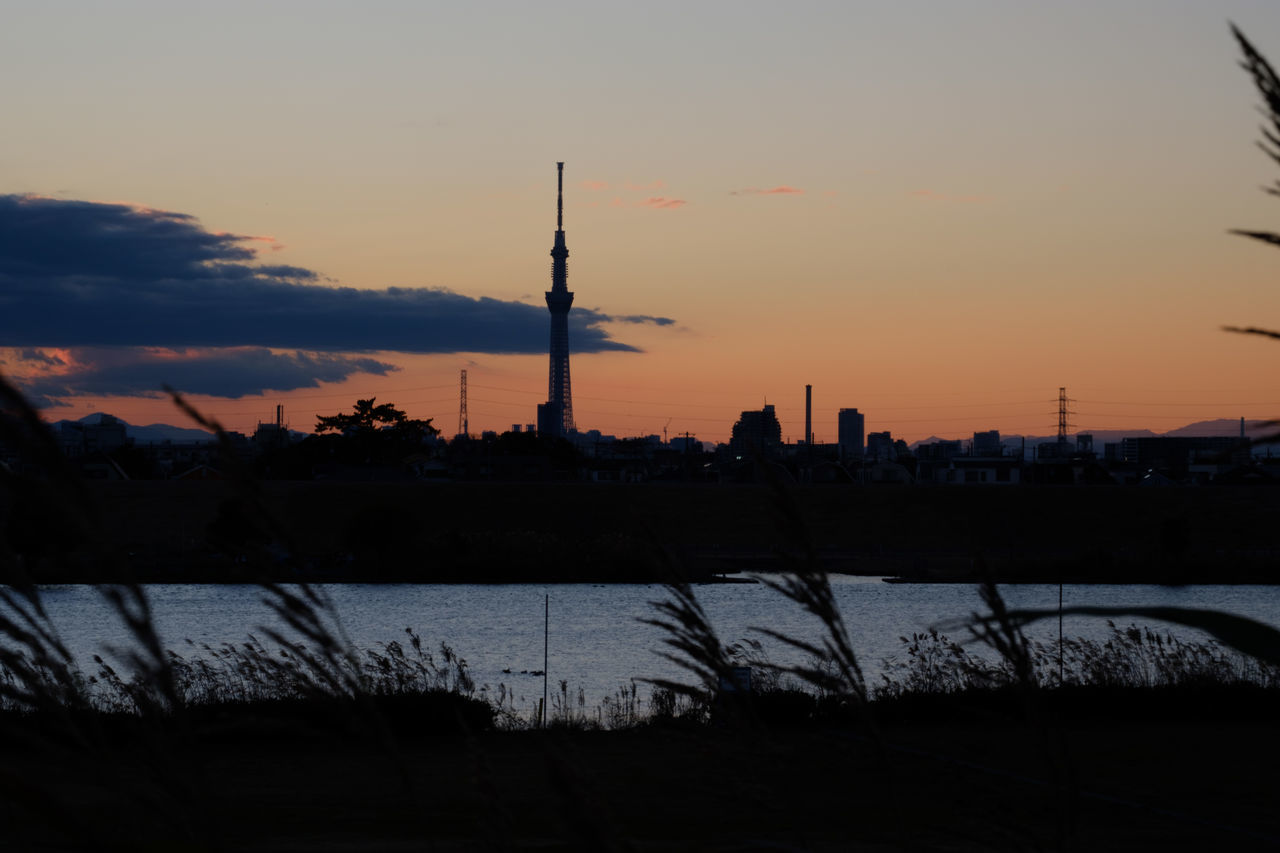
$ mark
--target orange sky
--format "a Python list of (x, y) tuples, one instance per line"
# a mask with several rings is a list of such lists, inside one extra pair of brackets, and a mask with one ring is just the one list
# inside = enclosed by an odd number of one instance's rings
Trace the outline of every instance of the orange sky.
[[(1257, 99), (1223, 19), (1235, 20), (1265, 52), (1280, 58), (1280, 10), (1268, 3), (1100, 2), (1045, 9), (993, 1), (968, 4), (711, 4), (682, 12), (680, 28), (659, 13), (563, 4), (467, 9), (376, 4), (369, 10), (324, 6), (254, 8), (252, 27), (211, 11), (127, 3), (112, 14), (92, 6), (73, 21), (33, 6), (0, 36), (0, 71), (17, 84), (0, 94), (9, 127), (0, 192), (137, 204), (194, 215), (208, 231), (275, 237), (255, 244), (261, 263), (298, 265), (351, 288), (425, 287), (538, 304), (549, 284), (556, 160), (566, 161), (566, 225), (575, 307), (675, 318), (675, 326), (613, 325), (612, 337), (644, 350), (572, 356), (577, 425), (620, 435), (689, 433), (723, 441), (739, 411), (773, 402), (791, 439), (802, 436), (804, 384), (814, 385), (816, 439), (834, 440), (837, 408), (859, 407), (868, 427), (911, 440), (991, 429), (1042, 435), (1055, 431), (1058, 386), (1068, 388), (1078, 429), (1167, 429), (1210, 417), (1273, 417), (1280, 408), (1273, 368), (1280, 344), (1219, 331), (1223, 324), (1280, 326), (1279, 251), (1225, 233), (1280, 223), (1280, 201), (1257, 190), (1278, 172), (1257, 148)], [(547, 357), (462, 353), (442, 355), (375, 354), (400, 370), (292, 392), (194, 400), (232, 429), (249, 430), (282, 402), (295, 429), (371, 395), (456, 431), (459, 369), (468, 369), (472, 431), (529, 423), (546, 392)], [(182, 421), (166, 400), (80, 397), (47, 413), (53, 419), (106, 410), (135, 423)]]

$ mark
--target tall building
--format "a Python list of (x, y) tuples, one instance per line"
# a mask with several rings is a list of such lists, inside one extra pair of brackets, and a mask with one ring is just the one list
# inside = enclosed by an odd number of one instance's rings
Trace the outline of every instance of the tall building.
[(538, 406), (538, 432), (551, 435), (566, 436), (575, 431), (571, 398), (568, 332), (567, 318), (575, 295), (567, 289), (567, 260), (569, 253), (566, 245), (563, 227), (563, 162), (558, 162), (557, 223), (552, 251), (552, 288), (544, 294), (551, 315), (549, 392), (547, 403)]
[(730, 446), (731, 453), (738, 458), (752, 458), (758, 454), (767, 457), (775, 455), (781, 447), (781, 428), (772, 405), (766, 404), (761, 411), (743, 411), (740, 418), (732, 427)]
[(865, 424), (864, 415), (855, 408), (841, 408), (838, 413), (838, 441), (841, 458), (846, 461), (861, 460), (863, 453)]

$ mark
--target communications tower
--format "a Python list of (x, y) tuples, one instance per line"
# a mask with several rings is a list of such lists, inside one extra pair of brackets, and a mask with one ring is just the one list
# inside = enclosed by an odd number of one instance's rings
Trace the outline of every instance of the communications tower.
[(568, 318), (574, 294), (567, 289), (567, 260), (569, 253), (566, 245), (563, 227), (563, 162), (557, 162), (557, 225), (552, 251), (552, 288), (544, 294), (551, 316), (550, 343), (550, 367), (548, 401), (538, 407), (538, 433), (565, 437), (575, 430), (572, 408), (569, 361)]

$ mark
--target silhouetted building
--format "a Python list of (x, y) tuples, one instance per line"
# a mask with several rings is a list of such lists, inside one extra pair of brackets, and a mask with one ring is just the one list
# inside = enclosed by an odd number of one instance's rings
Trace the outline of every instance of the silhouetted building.
[(730, 446), (731, 455), (738, 458), (748, 458), (758, 454), (769, 456), (776, 455), (782, 445), (780, 425), (772, 405), (766, 404), (761, 411), (743, 411), (740, 418), (732, 427)]
[(125, 423), (108, 414), (100, 414), (98, 422), (65, 422), (61, 424), (58, 438), (60, 447), (64, 454), (71, 457), (92, 455), (98, 453), (109, 453), (132, 443), (128, 437)]
[(290, 436), (289, 429), (284, 420), (283, 404), (276, 407), (276, 418), (275, 423), (259, 422), (252, 438), (255, 445), (262, 451), (287, 447), (290, 443)]
[(934, 482), (941, 482), (967, 484), (993, 484), (1016, 485), (1021, 482), (1022, 461), (1016, 457), (1011, 456), (1007, 457), (996, 454), (987, 454), (980, 456), (976, 454), (968, 457), (958, 456), (951, 460), (945, 479), (935, 476)]
[(919, 460), (935, 460), (948, 461), (963, 454), (962, 442), (958, 440), (938, 440), (917, 446), (915, 454)]
[(999, 430), (988, 430), (990, 431), (977, 432), (973, 433), (973, 441), (970, 455), (977, 457), (993, 457), (1002, 455), (1002, 448)]
[(841, 408), (838, 413), (838, 442), (841, 458), (845, 461), (861, 460), (863, 453), (865, 426), (864, 415), (855, 408)]
[(1163, 471), (1177, 478), (1185, 477), (1193, 464), (1222, 463), (1233, 461), (1237, 464), (1246, 464), (1249, 460), (1250, 439), (1231, 436), (1159, 436), (1155, 437), (1128, 437), (1121, 440), (1120, 454), (1123, 461), (1133, 464), (1141, 471), (1153, 469)]
[(694, 436), (688, 435), (680, 435), (671, 439), (668, 446), (673, 450), (681, 452), (702, 452), (702, 442)]
[(575, 428), (572, 409), (567, 318), (575, 295), (567, 289), (567, 259), (569, 254), (563, 229), (563, 162), (558, 162), (557, 224), (551, 256), (553, 260), (552, 271), (552, 288), (544, 294), (551, 316), (549, 393), (547, 403), (538, 406), (538, 433), (555, 436), (568, 436)]
[(897, 457), (893, 439), (889, 431), (871, 433), (867, 435), (865, 454), (868, 461), (895, 461)]

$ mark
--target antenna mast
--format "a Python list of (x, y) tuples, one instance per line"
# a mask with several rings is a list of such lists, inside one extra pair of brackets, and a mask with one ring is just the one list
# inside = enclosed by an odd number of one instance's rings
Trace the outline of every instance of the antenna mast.
[(460, 402), (458, 436), (467, 436), (469, 432), (469, 428), (467, 402), (467, 370), (462, 368), (460, 379)]

